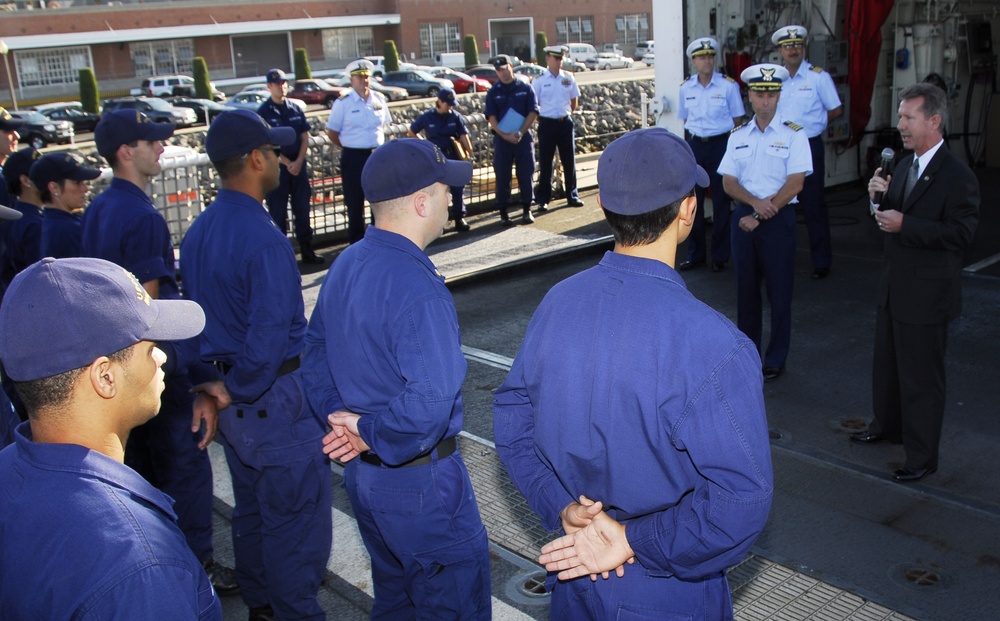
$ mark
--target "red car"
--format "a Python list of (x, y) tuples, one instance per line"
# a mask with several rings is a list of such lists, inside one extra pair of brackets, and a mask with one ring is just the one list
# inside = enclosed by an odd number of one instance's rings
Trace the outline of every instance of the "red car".
[(334, 103), (345, 89), (333, 86), (324, 80), (316, 79), (303, 79), (295, 81), (293, 88), (287, 92), (287, 97), (299, 99), (310, 105), (322, 105), (327, 108), (331, 108)]
[(487, 80), (491, 85), (496, 83), (499, 79), (496, 69), (491, 65), (477, 65), (466, 70), (465, 73), (470, 76), (479, 79)]
[(438, 78), (442, 78), (450, 80), (454, 83), (454, 90), (459, 93), (487, 92), (492, 84), (489, 80), (471, 76), (465, 73), (448, 68), (434, 68), (428, 72)]

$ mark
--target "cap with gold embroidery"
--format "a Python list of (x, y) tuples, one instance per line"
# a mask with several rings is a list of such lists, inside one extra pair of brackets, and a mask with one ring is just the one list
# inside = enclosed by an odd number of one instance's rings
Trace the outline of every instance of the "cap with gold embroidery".
[(374, 63), (364, 59), (359, 59), (347, 65), (345, 69), (346, 73), (353, 76), (368, 76), (372, 74), (374, 70)]
[(553, 46), (548, 46), (544, 48), (546, 55), (551, 56), (555, 58), (561, 59), (568, 53), (568, 49), (566, 46), (557, 45)]
[(686, 50), (687, 56), (690, 58), (707, 55), (714, 55), (718, 53), (720, 47), (718, 41), (711, 37), (701, 37), (691, 42)]
[(19, 129), (25, 125), (26, 121), (14, 117), (4, 108), (0, 106), (0, 130), (7, 130), (7, 131)]
[(783, 82), (789, 79), (790, 75), (785, 67), (769, 63), (763, 63), (746, 68), (740, 75), (740, 79), (750, 90), (761, 91), (780, 91)]
[(59, 182), (65, 180), (83, 181), (92, 180), (100, 176), (101, 170), (94, 168), (86, 167), (82, 158), (74, 154), (64, 152), (62, 153), (48, 153), (33, 163), (29, 171), (29, 177), (33, 185), (40, 190), (47, 188), (49, 182)]
[(778, 29), (772, 36), (772, 42), (776, 45), (803, 43), (808, 35), (808, 30), (802, 26), (794, 25), (790, 25)]

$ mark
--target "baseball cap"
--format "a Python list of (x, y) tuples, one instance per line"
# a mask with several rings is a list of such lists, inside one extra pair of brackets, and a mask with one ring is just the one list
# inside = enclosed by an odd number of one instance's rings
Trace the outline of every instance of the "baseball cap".
[(705, 187), (709, 186), (709, 177), (705, 170), (697, 164), (693, 153), (687, 142), (664, 128), (654, 127), (631, 131), (611, 143), (604, 151), (599, 160), (597, 172), (600, 202), (604, 209), (617, 214), (628, 216), (636, 216), (662, 208), (688, 195), (694, 186)]
[(472, 166), (470, 162), (447, 159), (437, 146), (426, 140), (403, 138), (385, 143), (374, 151), (363, 168), (361, 179), (366, 198), (373, 203), (406, 196), (438, 182), (457, 187), (466, 185), (472, 178)]
[(41, 158), (42, 154), (37, 150), (32, 147), (28, 147), (19, 150), (9, 155), (3, 166), (3, 176), (8, 187), (8, 190), (13, 196), (14, 192), (10, 189), (15, 182), (19, 183), (20, 175), (29, 175), (30, 169), (34, 162)]
[(51, 153), (43, 156), (33, 163), (29, 171), (29, 177), (33, 183), (40, 191), (48, 186), (48, 182), (55, 182), (66, 180), (82, 181), (95, 179), (101, 175), (101, 170), (84, 166), (84, 161), (79, 156), (69, 153)]
[(25, 125), (26, 121), (14, 117), (4, 108), (0, 106), (0, 130), (15, 130), (19, 129)]
[(693, 58), (705, 55), (716, 55), (720, 47), (717, 40), (711, 37), (700, 37), (691, 42), (686, 49), (686, 53), (689, 58)]
[(272, 127), (254, 111), (238, 109), (221, 113), (210, 125), (205, 142), (207, 156), (213, 162), (220, 162), (233, 157), (239, 157), (266, 144), (282, 147), (293, 143), (297, 135), (295, 129), (288, 127)]
[(267, 72), (266, 77), (266, 82), (270, 84), (270, 83), (274, 83), (287, 82), (286, 75), (284, 71), (278, 68), (273, 68)]
[(772, 36), (772, 42), (776, 45), (780, 45), (788, 43), (803, 43), (808, 34), (808, 30), (802, 26), (796, 25), (789, 25), (776, 30)]
[(442, 88), (438, 94), (438, 99), (452, 106), (457, 106), (458, 104), (455, 91), (449, 88)]
[(94, 131), (94, 139), (100, 155), (106, 158), (116, 152), (120, 146), (139, 140), (159, 141), (168, 138), (174, 134), (175, 124), (154, 122), (141, 111), (126, 109), (120, 109), (104, 114)]
[(506, 55), (502, 54), (497, 56), (493, 59), (492, 63), (495, 68), (500, 68), (511, 64), (510, 58)]
[(789, 79), (790, 75), (786, 69), (779, 65), (768, 63), (763, 63), (748, 67), (740, 74), (740, 78), (743, 83), (747, 85), (748, 89), (756, 91), (780, 91), (783, 82)]
[(32, 381), (86, 366), (101, 356), (110, 354), (141, 341), (167, 341), (187, 339), (200, 333), (206, 322), (201, 306), (191, 300), (153, 300), (133, 275), (118, 265), (101, 259), (85, 258), (54, 259), (47, 257), (27, 268), (15, 277), (8, 288), (0, 312), (0, 355), (9, 376), (16, 381)]

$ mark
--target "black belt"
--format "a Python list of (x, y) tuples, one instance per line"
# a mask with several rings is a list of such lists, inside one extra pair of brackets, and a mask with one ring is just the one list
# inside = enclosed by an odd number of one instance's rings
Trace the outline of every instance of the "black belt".
[[(295, 357), (284, 361), (278, 369), (276, 377), (281, 377), (291, 373), (299, 368), (301, 364), (301, 358), (297, 356)], [(213, 365), (223, 374), (227, 374), (232, 368), (233, 365), (220, 361), (213, 361)]]
[(568, 120), (569, 118), (568, 116), (564, 116), (562, 117), (557, 118), (545, 117), (539, 117), (540, 121), (562, 122)]
[(362, 148), (342, 147), (342, 151), (346, 151), (366, 153), (372, 153), (377, 148)]
[(442, 459), (449, 456), (454, 453), (457, 447), (456, 438), (452, 436), (441, 441), (427, 454), (417, 457), (405, 463), (393, 466), (385, 463), (377, 456), (369, 451), (362, 452), (359, 456), (360, 460), (368, 464), (376, 466), (385, 466), (391, 468), (397, 468), (417, 466), (429, 464), (433, 461), (433, 454), (436, 449), (438, 459)]
[(728, 133), (723, 133), (715, 136), (703, 137), (690, 134), (692, 140), (704, 143), (714, 142), (714, 141), (722, 139), (727, 139), (729, 135)]

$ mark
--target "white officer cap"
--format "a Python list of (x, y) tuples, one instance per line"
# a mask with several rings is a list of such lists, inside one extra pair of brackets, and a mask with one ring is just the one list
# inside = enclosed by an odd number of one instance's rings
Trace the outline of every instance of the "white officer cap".
[(367, 60), (363, 59), (359, 59), (348, 64), (345, 70), (349, 75), (364, 76), (370, 75), (374, 69), (374, 64)]
[(568, 53), (568, 49), (566, 46), (556, 45), (548, 46), (543, 49), (546, 55), (552, 56), (560, 59), (564, 57), (564, 55)]
[(788, 43), (803, 43), (808, 35), (808, 30), (802, 26), (796, 25), (790, 25), (778, 29), (772, 36), (772, 42), (776, 45), (780, 45)]
[(711, 54), (713, 55), (718, 53), (720, 46), (717, 40), (711, 37), (703, 37), (693, 40), (686, 49), (686, 53), (689, 58)]
[(761, 91), (779, 91), (782, 87), (782, 83), (790, 78), (789, 72), (783, 67), (779, 65), (768, 63), (763, 63), (746, 68), (740, 75), (740, 79), (750, 90)]

